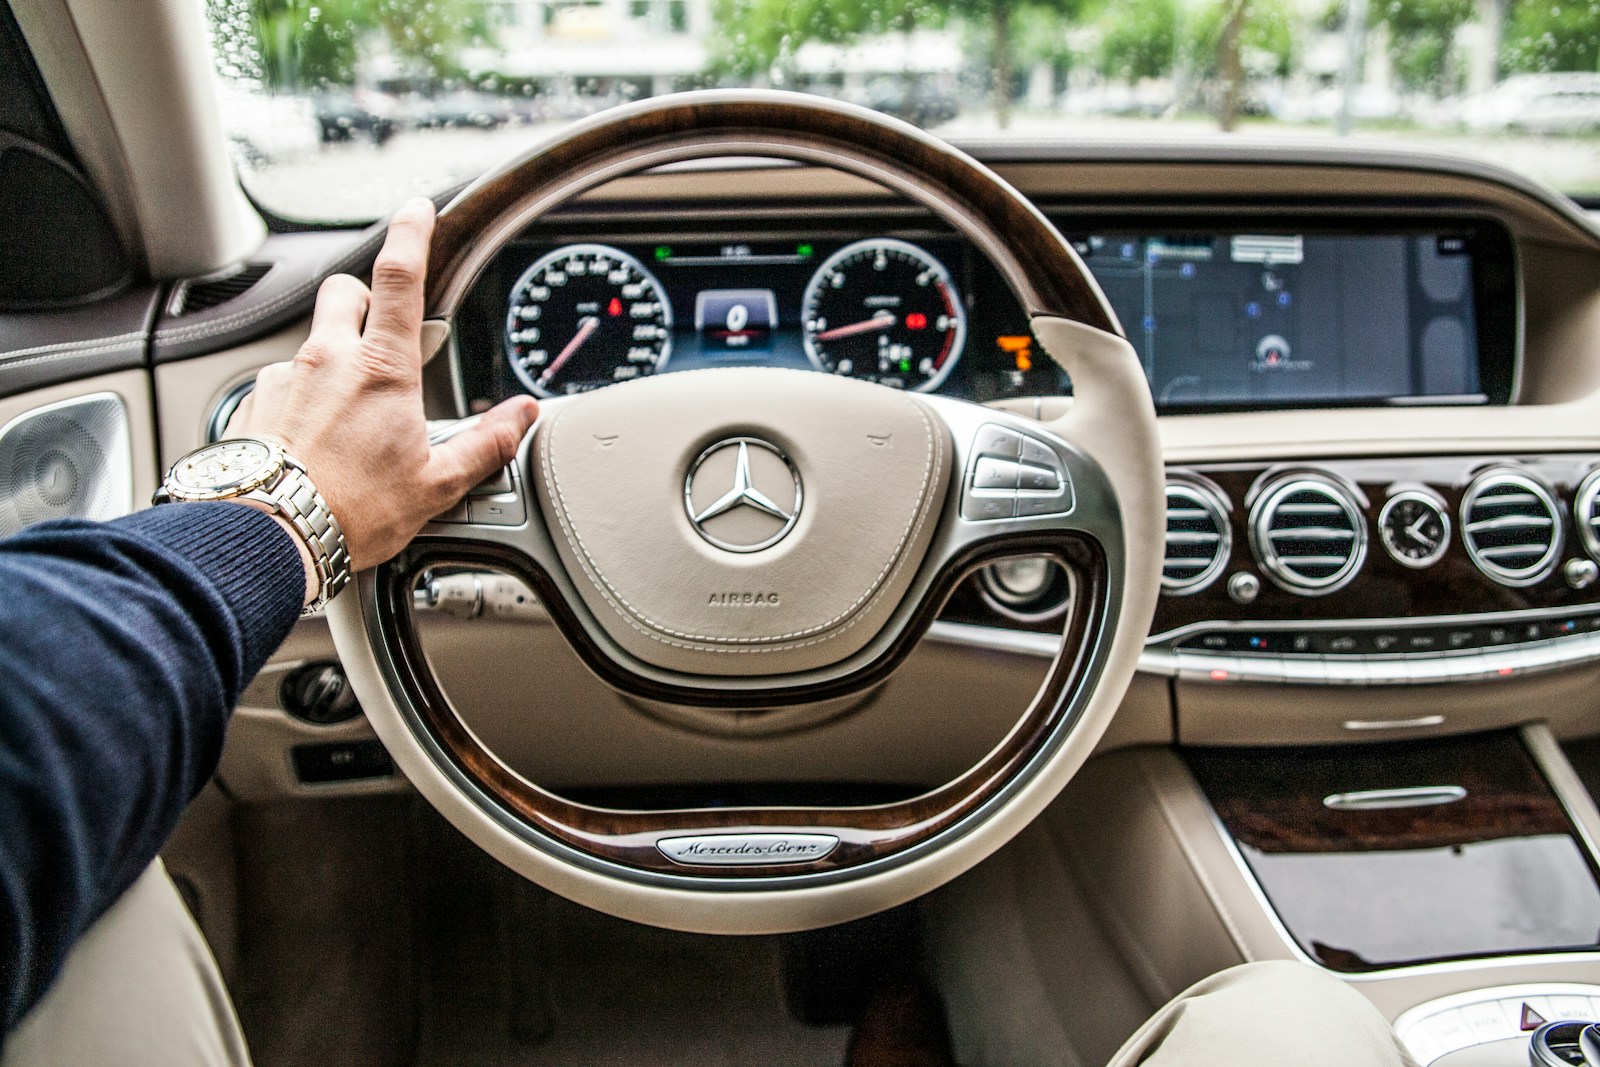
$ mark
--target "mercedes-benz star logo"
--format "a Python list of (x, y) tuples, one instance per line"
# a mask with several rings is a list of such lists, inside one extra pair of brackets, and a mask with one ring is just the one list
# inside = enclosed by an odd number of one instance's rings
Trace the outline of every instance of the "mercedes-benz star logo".
[[(704, 451), (691, 466), (685, 485), (685, 506), (695, 531), (712, 544), (729, 551), (747, 553), (765, 549), (781, 541), (795, 525), (801, 510), (802, 488), (798, 473), (783, 451), (758, 438), (740, 437), (721, 441)], [(715, 491), (723, 486), (730, 486), (724, 492)]]

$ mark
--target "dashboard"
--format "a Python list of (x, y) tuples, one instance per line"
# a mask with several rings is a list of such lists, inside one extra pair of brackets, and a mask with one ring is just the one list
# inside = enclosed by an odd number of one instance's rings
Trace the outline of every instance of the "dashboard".
[[(1130, 334), (1152, 380), (1167, 471), (1167, 567), (1141, 670), (1106, 744), (1292, 744), (1432, 736), (1522, 723), (1534, 706), (1559, 734), (1593, 733), (1593, 687), (1600, 683), (1600, 592), (1595, 470), (1600, 468), (1600, 230), (1572, 206), (1503, 173), (1452, 160), (1329, 148), (967, 144), (1073, 239)], [(453, 342), (425, 367), (429, 418), (452, 419), (529, 389), (509, 362), (507, 327), (515, 290), (541, 258), (578, 244), (623, 251), (656, 278), (671, 310), (670, 350), (656, 374), (733, 362), (781, 364), (817, 374), (803, 338), (806, 289), (828, 258), (861, 241), (905, 241), (945, 268), (923, 290), (947, 286), (966, 326), (931, 387), (920, 377), (901, 384), (1054, 420), (1072, 387), (1035, 349), (1007, 350), (1000, 338), (1027, 338), (1026, 319), (972, 244), (883, 191), (821, 169), (730, 163), (628, 177), (520, 233), (488, 263), (456, 311)], [(1000, 710), (1026, 700), (1038, 680), (1024, 670), (1053, 656), (1074, 583), (1051, 562), (1022, 556), (976, 573), (955, 590), (923, 643), (930, 671), (902, 679), (917, 690), (882, 714), (841, 718), (841, 737), (879, 722), (927, 733), (929, 749), (900, 778), (931, 781), (990, 744)], [(198, 444), (195, 414), (225, 409), (262, 363), (289, 357), (301, 340), (318, 272), (352, 254), (348, 234), (276, 235), (261, 258), (275, 265), (249, 294), (157, 330), (153, 349), (165, 452), (177, 456)], [(553, 717), (552, 730), (592, 729), (651, 763), (663, 742), (550, 641), (531, 657), (526, 642), (551, 629), (515, 582), (487, 578), (441, 589), (437, 607), (479, 620), (460, 631), (464, 663), (537, 664), (493, 700), (484, 692), (504, 671), (470, 667), (458, 681), (511, 721), (526, 720), (525, 693), (562, 670), (559, 690), (587, 712)], [(1266, 293), (1266, 265), (1234, 260), (1237, 237), (1300, 237), (1300, 263), (1272, 267), (1290, 300), (1251, 318), (1246, 298)], [(1449, 381), (1417, 380), (1413, 347), (1437, 318), (1469, 342)], [(245, 305), (271, 309), (281, 335), (239, 334), (230, 352), (196, 358), (176, 329), (233, 329)], [(246, 794), (289, 779), (282, 737), (274, 733), (230, 782)], [(867, 741), (824, 748), (818, 776), (884, 780), (884, 768), (860, 763), (885, 746)], [(744, 302), (746, 342), (703, 337), (729, 316), (699, 298), (703, 292), (764, 291)], [(594, 761), (553, 766), (562, 744), (527, 751), (528, 765), (553, 782), (595, 784)], [(793, 773), (787, 760), (814, 757), (821, 733), (809, 732), (750, 760), (767, 777)], [(704, 765), (698, 720), (670, 742), (682, 774), (728, 772)], [(1421, 264), (1430, 256), (1458, 264), (1451, 300), (1433, 301)], [(1266, 333), (1287, 341), (1285, 360), (1314, 366), (1253, 370)], [(1186, 313), (1202, 286), (1211, 286), (1213, 314)], [(1317, 268), (1351, 276), (1344, 288), (1314, 281)], [(1207, 394), (1167, 386), (1186, 375), (1203, 378)], [(254, 702), (279, 707), (276, 687)]]
[[(1225, 743), (1286, 736), (1272, 705), (1220, 694), (1308, 686), (1375, 705), (1360, 715), (1338, 700), (1295, 725), (1301, 739), (1336, 739), (1367, 718), (1426, 731), (1402, 695), (1418, 686), (1513, 679), (1600, 662), (1600, 450), (1572, 451), (1581, 438), (1549, 424), (1551, 447), (1539, 448), (1538, 405), (1556, 398), (1550, 385), (1584, 364), (1551, 347), (1553, 305), (1531, 281), (1566, 265), (1585, 278), (1594, 260), (1530, 238), (1534, 208), (1524, 196), (1354, 197), (1338, 191), (1350, 175), (1330, 171), (1326, 194), (1242, 202), (1220, 172), (1207, 189), (1168, 188), (1134, 208), (1109, 174), (1063, 167), (1047, 172), (1058, 180), (1092, 174), (1099, 197), (1059, 204), (1042, 188), (1034, 196), (1091, 270), (1140, 357), (1168, 440), (1167, 561), (1143, 671), (1172, 680), (1175, 718), (1226, 700), (1197, 733)], [(1023, 309), (974, 246), (921, 214), (885, 204), (798, 203), (796, 211), (773, 211), (774, 194), (751, 191), (749, 210), (696, 210), (695, 177), (685, 176), (674, 211), (640, 198), (541, 223), (506, 246), (479, 278), (457, 322), (456, 376), (463, 408), (477, 411), (520, 390), (556, 396), (649, 375), (728, 365), (766, 365), (837, 374), (1044, 415), (1068, 401), (1073, 385), (1034, 345)], [(1004, 634), (1051, 635), (1072, 597), (1071, 577), (1043, 559), (1022, 557), (976, 572), (951, 598), (940, 619), (964, 640), (1015, 646)], [(1146, 185), (1161, 168), (1129, 166)], [(1276, 178), (1291, 186), (1303, 173), (1286, 167)]]
[[(874, 232), (837, 219), (812, 229), (665, 233), (644, 241), (623, 232), (563, 241), (532, 234), (505, 249), (477, 285), (463, 338), (463, 367), (474, 406), (482, 407), (519, 390), (543, 397), (580, 392), (649, 375), (719, 366), (773, 366), (821, 372), (981, 402), (1072, 393), (1071, 381), (1035, 347), (1023, 309), (971, 245), (949, 234), (914, 229)], [(1275, 220), (1271, 227), (1192, 217), (1108, 226), (1070, 236), (1135, 345), (1160, 410), (1170, 412), (1383, 404), (1506, 404), (1514, 378), (1516, 313), (1512, 248), (1505, 228), (1471, 217), (1432, 227), (1398, 218), (1370, 218), (1337, 227), (1316, 216)]]

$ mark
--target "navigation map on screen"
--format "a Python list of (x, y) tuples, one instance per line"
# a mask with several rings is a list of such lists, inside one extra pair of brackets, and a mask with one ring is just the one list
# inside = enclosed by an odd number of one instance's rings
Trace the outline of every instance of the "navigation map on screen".
[(1472, 261), (1466, 238), (1455, 236), (1192, 235), (1165, 236), (1106, 234), (1073, 241), (1101, 285), (1142, 360), (1159, 406), (1174, 407), (1418, 399), (1483, 402), (1479, 380)]

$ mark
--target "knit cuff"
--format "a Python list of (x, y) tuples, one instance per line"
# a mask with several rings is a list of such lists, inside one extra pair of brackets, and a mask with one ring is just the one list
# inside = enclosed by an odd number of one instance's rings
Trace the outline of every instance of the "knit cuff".
[(284, 639), (303, 607), (306, 583), (304, 563), (293, 538), (268, 514), (255, 508), (231, 502), (193, 502), (156, 506), (118, 521), (124, 527), (160, 544), (182, 557), (213, 586), (236, 617), (252, 674)]

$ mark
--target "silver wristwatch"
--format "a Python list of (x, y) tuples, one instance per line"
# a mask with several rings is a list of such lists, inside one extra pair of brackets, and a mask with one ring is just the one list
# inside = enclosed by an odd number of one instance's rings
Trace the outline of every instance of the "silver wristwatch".
[(304, 611), (307, 615), (325, 606), (351, 579), (350, 555), (340, 525), (309, 477), (304, 466), (275, 444), (257, 439), (228, 439), (203, 446), (175, 461), (153, 502), (187, 501), (191, 502), (242, 499), (260, 502), (288, 522), (310, 554), (318, 583), (318, 592)]

